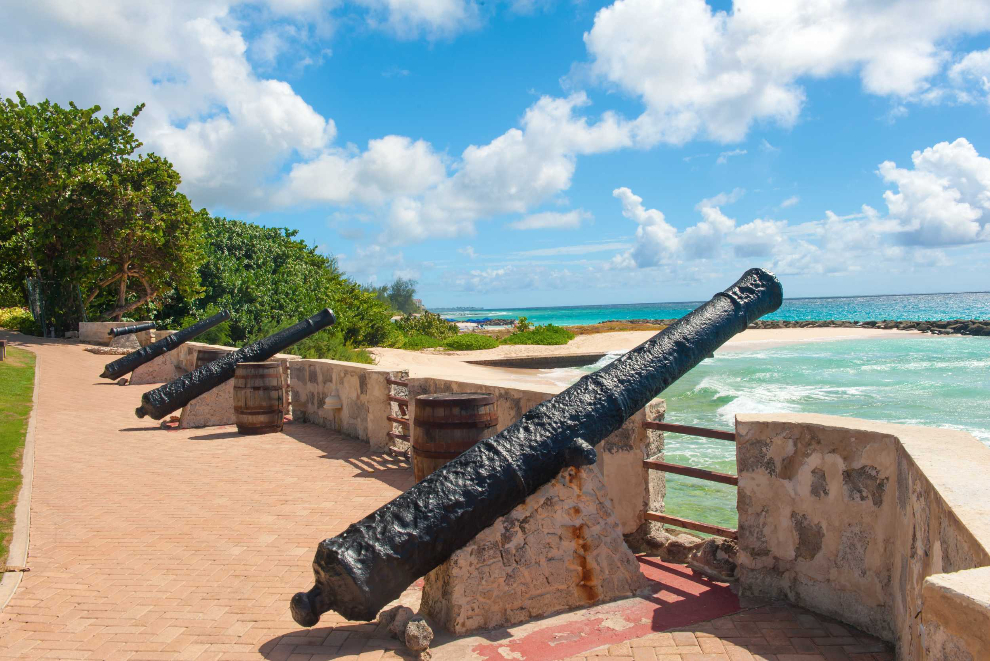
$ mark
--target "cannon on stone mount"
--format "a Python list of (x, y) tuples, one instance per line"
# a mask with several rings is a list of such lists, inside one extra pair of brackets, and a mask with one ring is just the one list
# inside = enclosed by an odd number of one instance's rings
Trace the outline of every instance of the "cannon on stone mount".
[(244, 362), (263, 362), (292, 345), (333, 324), (336, 320), (333, 312), (328, 308), (296, 324), (221, 357), (151, 391), (144, 393), (141, 406), (134, 412), (140, 419), (148, 415), (157, 421), (179, 409), (203, 394), (233, 378), (237, 364)]
[(129, 334), (133, 334), (156, 328), (156, 323), (152, 321), (127, 326), (111, 328), (108, 332), (109, 336), (114, 338)]
[(134, 371), (138, 367), (149, 362), (155, 358), (168, 352), (199, 335), (220, 323), (230, 318), (230, 311), (224, 310), (219, 313), (198, 322), (144, 347), (106, 365), (101, 377), (114, 380)]
[(319, 543), (313, 563), (315, 586), (293, 596), (289, 607), (297, 624), (313, 627), (323, 613), (333, 610), (350, 620), (373, 620), (382, 607), (399, 596), (410, 584), (447, 560), (452, 554), (568, 466), (592, 465), (597, 459), (595, 447), (666, 388), (754, 320), (777, 309), (782, 303), (782, 288), (774, 275), (760, 269), (750, 269), (732, 286), (603, 369), (586, 376), (565, 391), (531, 409), (509, 428), (479, 443), (364, 519), (350, 525), (343, 533)]

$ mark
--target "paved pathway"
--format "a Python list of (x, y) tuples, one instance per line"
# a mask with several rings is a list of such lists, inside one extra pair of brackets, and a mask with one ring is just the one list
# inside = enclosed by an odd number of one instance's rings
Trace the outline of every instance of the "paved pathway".
[[(290, 618), (286, 604), (293, 593), (312, 584), (311, 562), (316, 544), (386, 502), (413, 483), (407, 466), (368, 452), (367, 446), (315, 426), (286, 424), (285, 433), (243, 438), (232, 427), (166, 431), (132, 413), (146, 387), (122, 387), (97, 378), (108, 358), (87, 353), (76, 344), (41, 343), (33, 347), (42, 357), (29, 563), (31, 568), (0, 618), (0, 657), (77, 659), (257, 659), (307, 661), (322, 659), (396, 659), (405, 652), (375, 624), (345, 623), (328, 612), (317, 628), (302, 631)], [(569, 614), (473, 639), (439, 640), (434, 659), (559, 659), (569, 655), (693, 661), (708, 659), (886, 659), (882, 644), (833, 623), (795, 609), (746, 611), (675, 633), (651, 633), (684, 624), (683, 612), (707, 612), (709, 618), (727, 612), (728, 588), (691, 575), (688, 570), (644, 559), (644, 570), (664, 573), (654, 596)], [(613, 618), (594, 619), (607, 611), (638, 615), (634, 626), (615, 626)], [(573, 649), (559, 643), (573, 639), (582, 630), (583, 642)], [(403, 599), (415, 605), (415, 587)]]

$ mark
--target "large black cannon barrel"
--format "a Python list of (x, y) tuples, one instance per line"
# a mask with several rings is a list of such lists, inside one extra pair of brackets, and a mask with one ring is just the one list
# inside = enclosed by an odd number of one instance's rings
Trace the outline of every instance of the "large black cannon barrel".
[(174, 349), (183, 343), (192, 339), (220, 323), (230, 318), (230, 311), (224, 310), (219, 313), (196, 323), (127, 355), (106, 365), (101, 377), (114, 380), (133, 371), (138, 367)]
[(129, 326), (111, 328), (107, 334), (111, 337), (116, 337), (124, 335), (137, 333), (157, 328), (155, 322), (151, 321)]
[(349, 620), (372, 620), (383, 606), (398, 597), (405, 588), (447, 559), (452, 554), (568, 466), (590, 465), (596, 461), (595, 446), (666, 388), (758, 317), (776, 310), (782, 302), (782, 286), (770, 272), (751, 268), (731, 287), (598, 372), (587, 375), (565, 391), (526, 412), (514, 425), (479, 443), (364, 519), (349, 526), (344, 532), (319, 544), (313, 563), (316, 586), (293, 597), (290, 606), (295, 621), (304, 626), (315, 626), (321, 614), (333, 609)]
[(143, 395), (142, 405), (135, 410), (137, 417), (142, 418), (148, 415), (157, 420), (181, 408), (196, 398), (230, 379), (234, 376), (237, 364), (244, 362), (263, 362), (278, 353), (335, 322), (335, 317), (332, 311), (328, 308), (310, 317), (261, 340), (225, 355)]

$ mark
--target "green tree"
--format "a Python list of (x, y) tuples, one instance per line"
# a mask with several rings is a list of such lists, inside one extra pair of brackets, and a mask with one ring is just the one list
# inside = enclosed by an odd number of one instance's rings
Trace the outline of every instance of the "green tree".
[(394, 309), (405, 314), (411, 314), (420, 310), (420, 306), (413, 300), (416, 292), (416, 280), (397, 278), (388, 288), (387, 298)]
[[(388, 306), (344, 276), (334, 259), (321, 255), (303, 241), (296, 239), (297, 231), (284, 228), (268, 228), (240, 221), (213, 216), (205, 221), (204, 230), (206, 259), (198, 271), (204, 292), (202, 298), (190, 299), (177, 292), (170, 295), (158, 318), (166, 324), (177, 325), (181, 321), (208, 316), (207, 311), (226, 308), (233, 312), (227, 335), (234, 344), (241, 344), (262, 337), (327, 307), (333, 308), (338, 322), (320, 335), (337, 337), (339, 344), (350, 347), (376, 346), (398, 341), (397, 333), (390, 321), (391, 311)], [(333, 341), (317, 339), (312, 341), (326, 347), (333, 345)]]
[[(153, 156), (129, 158), (141, 145), (131, 130), (143, 104), (129, 113), (100, 114), (100, 106), (82, 110), (70, 102), (68, 109), (47, 100), (31, 105), (20, 92), (16, 98), (0, 101), (0, 257), (9, 265), (0, 271), (6, 289), (21, 288), (25, 276), (35, 277), (61, 292), (87, 290), (86, 304), (105, 311), (103, 317), (119, 317), (177, 286), (185, 296), (197, 295), (197, 269), (202, 258), (198, 233), (203, 220), (193, 213), (187, 199), (176, 191), (180, 177), (166, 160)], [(133, 293), (129, 288), (132, 278), (143, 285), (143, 293)], [(100, 296), (104, 288), (114, 284), (116, 296)], [(78, 306), (79, 296), (73, 299), (70, 304)]]

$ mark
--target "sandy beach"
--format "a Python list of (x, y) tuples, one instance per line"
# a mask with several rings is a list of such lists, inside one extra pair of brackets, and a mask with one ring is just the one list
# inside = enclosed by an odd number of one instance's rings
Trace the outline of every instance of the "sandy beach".
[[(376, 348), (369, 351), (376, 357), (378, 365), (387, 369), (407, 369), (412, 377), (430, 377), (482, 382), (494, 385), (562, 389), (560, 378), (548, 373), (553, 370), (511, 368), (472, 364), (476, 361), (483, 361), (544, 356), (588, 355), (627, 351), (643, 343), (656, 333), (651, 331), (620, 332), (580, 335), (566, 345), (554, 346), (530, 345), (504, 345), (490, 350), (457, 352), (433, 351), (412, 352), (399, 349)], [(926, 335), (915, 331), (885, 330), (866, 328), (826, 328), (758, 329), (747, 330), (728, 341), (718, 352), (743, 351), (757, 348), (802, 343), (856, 339), (870, 339), (915, 336), (921, 337)]]

